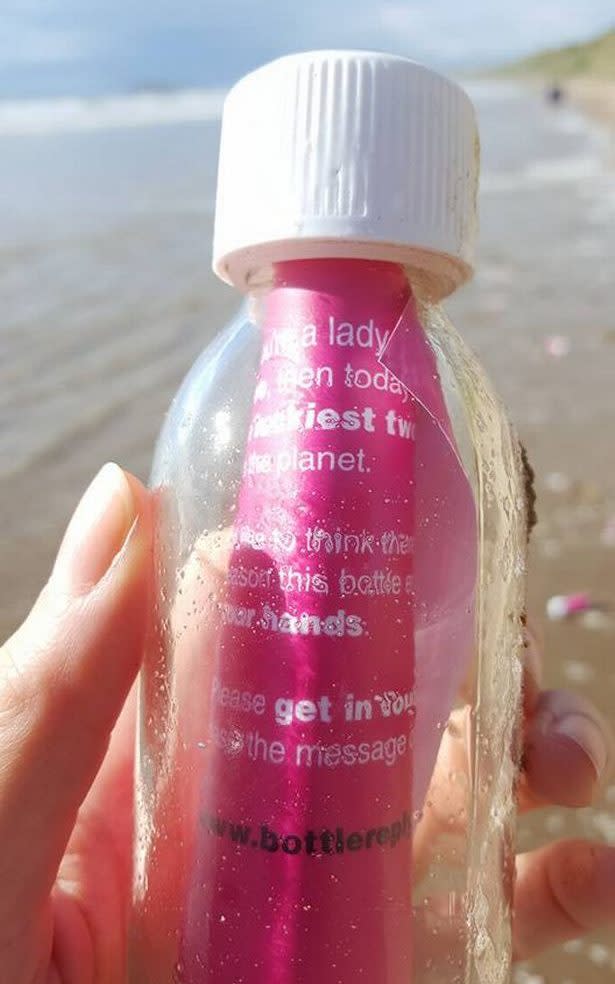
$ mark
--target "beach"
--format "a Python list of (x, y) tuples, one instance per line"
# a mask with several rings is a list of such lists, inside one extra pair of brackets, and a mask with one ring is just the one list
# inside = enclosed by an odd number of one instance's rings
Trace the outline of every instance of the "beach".
[[(179, 106), (171, 96), (147, 103), (34, 107), (29, 115), (0, 107), (0, 301), (2, 313), (0, 380), (0, 471), (2, 516), (0, 630), (5, 637), (25, 613), (47, 576), (63, 529), (78, 496), (101, 463), (112, 458), (146, 480), (155, 437), (172, 395), (194, 359), (234, 310), (239, 299), (210, 273), (219, 105), (219, 94), (193, 94)], [(480, 357), (510, 411), (536, 473), (538, 524), (532, 536), (529, 607), (546, 647), (544, 679), (548, 687), (571, 686), (594, 700), (615, 723), (615, 288), (615, 85), (573, 83), (564, 102), (550, 105), (541, 89), (506, 81), (467, 84), (478, 110), (482, 136), (481, 235), (476, 278), (446, 304), (453, 320)], [(615, 945), (603, 934), (556, 950), (515, 970), (515, 984), (604, 984), (615, 973)], [(615, 842), (615, 779), (590, 811), (547, 810), (521, 822), (519, 842), (523, 850), (557, 836), (582, 836)], [(584, 590), (598, 607), (575, 621), (550, 622), (543, 613), (549, 596)]]
[(615, 135), (615, 81), (608, 81), (593, 79), (572, 79), (568, 85), (571, 97), (579, 108), (606, 126)]

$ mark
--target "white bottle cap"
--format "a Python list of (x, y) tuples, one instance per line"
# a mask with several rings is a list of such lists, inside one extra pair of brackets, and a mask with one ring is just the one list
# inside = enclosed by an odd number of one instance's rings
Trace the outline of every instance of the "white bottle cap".
[(471, 276), (476, 228), (476, 201), (479, 165), (479, 143), (473, 106), (462, 88), (444, 77), (405, 58), (371, 52), (317, 51), (280, 58), (241, 79), (227, 95), (223, 116), (214, 238), (214, 270), (224, 280), (244, 290), (257, 270), (284, 259), (351, 257), (391, 260), (428, 274), (436, 292), (443, 297)]

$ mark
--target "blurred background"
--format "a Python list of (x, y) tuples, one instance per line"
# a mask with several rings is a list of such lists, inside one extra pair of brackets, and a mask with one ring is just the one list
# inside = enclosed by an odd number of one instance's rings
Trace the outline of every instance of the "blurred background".
[[(479, 354), (510, 409), (536, 469), (539, 521), (533, 536), (530, 602), (546, 643), (545, 683), (586, 692), (615, 721), (615, 17), (612, 0), (517, 0), (515, 5), (479, 0), (311, 0), (306, 5), (279, 0), (148, 0), (2, 0), (0, 12), (0, 327), (1, 634), (6, 636), (26, 611), (47, 575), (59, 537), (77, 497), (102, 461), (113, 458), (146, 479), (155, 436), (170, 398), (188, 367), (237, 304), (237, 298), (209, 272), (219, 118), (224, 91), (240, 74), (281, 53), (315, 47), (361, 47), (397, 51), (459, 76), (476, 103), (482, 132), (481, 241), (477, 277), (448, 304), (454, 319)], [(615, 944), (605, 934), (552, 951), (515, 971), (516, 984), (605, 984), (615, 974)], [(521, 824), (520, 845), (524, 849), (550, 838), (577, 835), (615, 842), (615, 787), (612, 783), (592, 810), (546, 810)], [(586, 610), (574, 618), (550, 623), (544, 609), (550, 595), (584, 592)]]

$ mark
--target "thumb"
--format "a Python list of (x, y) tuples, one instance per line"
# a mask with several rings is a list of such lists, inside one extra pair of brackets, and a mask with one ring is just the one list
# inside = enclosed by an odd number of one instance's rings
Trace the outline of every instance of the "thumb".
[(111, 731), (139, 667), (147, 610), (150, 533), (151, 524), (148, 494), (141, 484), (112, 463), (103, 467), (84, 495), (68, 527), (50, 579), (26, 621), (0, 651), (0, 915), (1, 931), (15, 934), (38, 918), (47, 900), (79, 808), (103, 760)]

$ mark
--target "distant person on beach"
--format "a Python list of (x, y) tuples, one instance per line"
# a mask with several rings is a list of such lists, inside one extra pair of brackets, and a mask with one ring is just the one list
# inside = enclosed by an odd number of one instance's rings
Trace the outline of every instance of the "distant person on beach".
[[(113, 465), (106, 465), (88, 488), (68, 526), (50, 578), (25, 622), (2, 648), (0, 659), (0, 984), (116, 984), (123, 979), (126, 950), (126, 914), (131, 878), (132, 787), (135, 699), (134, 687), (147, 623), (151, 560), (152, 506), (149, 494), (137, 479)], [(573, 807), (588, 806), (611, 765), (611, 731), (589, 701), (566, 691), (541, 690), (539, 654), (530, 637), (526, 652), (524, 747), (518, 799), (521, 811), (551, 804)], [(556, 842), (518, 857), (515, 896), (515, 955), (521, 960), (555, 943), (615, 924), (615, 847), (575, 840)]]
[(546, 96), (548, 101), (555, 104), (562, 102), (565, 95), (564, 89), (557, 83), (553, 83), (547, 90)]

